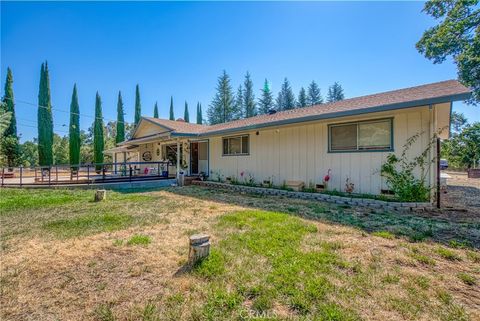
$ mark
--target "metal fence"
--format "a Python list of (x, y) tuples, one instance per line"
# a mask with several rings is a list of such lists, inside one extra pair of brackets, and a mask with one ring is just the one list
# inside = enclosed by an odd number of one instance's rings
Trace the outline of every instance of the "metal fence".
[(61, 165), (29, 167), (0, 168), (1, 181), (0, 182), (1, 186), (57, 185), (78, 184), (89, 184), (115, 182), (128, 182), (138, 180), (150, 180), (167, 179), (171, 177), (175, 177), (175, 174), (170, 172), (174, 167), (171, 162), (165, 161), (159, 162), (132, 162), (112, 163), (69, 165)]

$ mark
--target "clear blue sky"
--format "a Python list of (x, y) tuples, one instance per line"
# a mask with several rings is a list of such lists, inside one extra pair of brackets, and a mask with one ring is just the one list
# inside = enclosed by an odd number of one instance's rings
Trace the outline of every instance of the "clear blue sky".
[[(36, 126), (36, 107), (18, 101), (37, 102), (40, 66), (43, 60), (48, 60), (50, 71), (52, 103), (55, 108), (68, 110), (74, 82), (78, 87), (81, 113), (93, 115), (96, 90), (102, 96), (104, 117), (115, 120), (118, 89), (122, 91), (126, 110), (126, 121), (133, 121), (135, 84), (140, 84), (143, 115), (152, 116), (155, 100), (159, 103), (160, 117), (167, 118), (170, 95), (174, 97), (176, 118), (183, 116), (184, 102), (188, 101), (193, 119), (197, 101), (201, 102), (205, 111), (214, 94), (218, 75), (225, 69), (230, 74), (235, 92), (247, 69), (252, 75), (258, 98), (264, 78), (268, 78), (275, 95), (284, 77), (288, 77), (296, 94), (312, 80), (316, 80), (325, 94), (329, 85), (337, 80), (342, 84), (347, 97), (352, 97), (449, 79), (456, 78), (456, 67), (450, 62), (435, 66), (416, 51), (415, 44), (425, 29), (434, 24), (433, 20), (421, 12), (423, 2), (392, 3), (380, 2), (254, 3), (187, 2), (165, 3), (140, 2), (40, 3), (1, 2), (1, 76), (2, 96), (7, 65), (13, 70), (19, 132), (24, 140), (36, 136), (36, 129), (28, 126)], [(454, 109), (463, 112), (471, 122), (480, 120), (480, 108), (454, 103)], [(61, 134), (68, 130), (68, 114), (54, 111), (55, 131)], [(81, 128), (86, 129), (93, 123), (91, 118), (81, 117)]]

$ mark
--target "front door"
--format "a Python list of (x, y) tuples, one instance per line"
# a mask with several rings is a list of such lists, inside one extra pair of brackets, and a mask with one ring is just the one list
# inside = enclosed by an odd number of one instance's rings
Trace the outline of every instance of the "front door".
[(191, 161), (190, 168), (191, 174), (195, 174), (195, 175), (199, 174), (199, 164), (198, 160), (199, 144), (198, 142), (192, 142), (191, 145), (191, 149), (190, 147), (191, 153), (190, 152), (191, 157)]
[(208, 176), (208, 168), (209, 164), (208, 159), (208, 155), (209, 151), (208, 150), (209, 146), (208, 145), (208, 141), (201, 141), (199, 142), (191, 142), (190, 149), (190, 173), (193, 175), (197, 175), (203, 173)]

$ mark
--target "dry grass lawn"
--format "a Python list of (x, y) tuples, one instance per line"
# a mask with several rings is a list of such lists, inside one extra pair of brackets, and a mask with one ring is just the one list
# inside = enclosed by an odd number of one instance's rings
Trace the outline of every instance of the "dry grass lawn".
[[(107, 201), (93, 203), (93, 191), (67, 190), (0, 190), (1, 262), (1, 320), (333, 320), (480, 320), (480, 223), (401, 214), (360, 212), (356, 209), (317, 202), (250, 195), (239, 195), (192, 186), (158, 191), (108, 192)], [(209, 258), (190, 270), (185, 268), (188, 251), (188, 235), (204, 231), (212, 236), (212, 252)]]

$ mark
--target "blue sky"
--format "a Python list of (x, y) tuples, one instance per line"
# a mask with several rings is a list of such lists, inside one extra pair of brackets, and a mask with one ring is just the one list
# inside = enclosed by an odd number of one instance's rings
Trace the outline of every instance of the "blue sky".
[[(158, 101), (161, 117), (167, 118), (170, 96), (174, 97), (176, 118), (183, 116), (184, 102), (189, 101), (190, 115), (194, 115), (197, 101), (201, 102), (205, 112), (215, 92), (217, 78), (224, 68), (230, 74), (235, 92), (247, 71), (251, 72), (258, 97), (265, 77), (269, 79), (272, 89), (276, 94), (284, 77), (288, 77), (296, 94), (303, 87), (315, 79), (325, 94), (329, 85), (336, 81), (341, 82), (347, 98), (449, 79), (456, 78), (456, 68), (451, 61), (436, 66), (416, 52), (415, 45), (425, 29), (434, 24), (434, 20), (422, 13), (423, 3), (419, 2), (310, 2), (300, 3), (250, 2), (238, 3), (206, 2), (92, 2), (88, 3), (58, 2), (43, 3), (1, 2), (1, 76), (2, 96), (7, 66), (13, 69), (18, 126), (23, 140), (36, 136), (36, 107), (19, 101), (37, 103), (40, 66), (43, 60), (48, 60), (50, 71), (52, 102), (53, 107), (68, 111), (74, 82), (78, 85), (81, 114), (93, 115), (96, 90), (101, 94), (105, 119), (115, 119), (117, 95), (121, 89), (126, 110), (126, 121), (133, 121), (135, 84), (140, 84), (143, 115), (152, 116), (154, 102)], [(62, 135), (68, 130), (68, 114), (54, 110), (55, 131)], [(480, 108), (454, 103), (454, 110), (461, 111), (472, 121), (480, 121)], [(81, 127), (86, 130), (92, 123), (93, 118), (81, 117)]]

